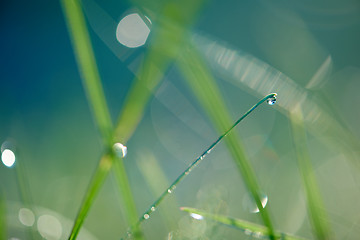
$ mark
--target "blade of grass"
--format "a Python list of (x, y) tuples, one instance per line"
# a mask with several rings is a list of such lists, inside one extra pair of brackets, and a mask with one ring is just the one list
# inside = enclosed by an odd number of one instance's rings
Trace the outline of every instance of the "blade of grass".
[[(360, 142), (344, 123), (342, 123), (342, 119), (336, 111), (328, 112), (326, 104), (331, 101), (322, 102), (309, 90), (299, 85), (290, 78), (281, 72), (266, 63), (247, 53), (238, 49), (232, 47), (222, 41), (210, 39), (199, 34), (192, 34), (193, 45), (194, 44), (217, 74), (224, 76), (223, 79), (241, 88), (254, 95), (261, 96), (269, 92), (276, 91), (281, 98), (277, 105), (277, 109), (287, 116), (292, 110), (295, 105), (300, 104), (304, 114), (304, 123), (307, 129), (311, 129), (311, 134), (323, 141), (330, 147), (334, 147), (344, 153), (354, 166), (360, 170), (360, 164), (358, 150), (360, 147)], [(343, 139), (343, 141), (329, 141), (329, 138), (324, 138), (325, 135), (333, 139)]]
[(104, 143), (111, 144), (112, 137), (112, 124), (106, 101), (104, 95), (99, 73), (91, 43), (85, 20), (80, 4), (78, 0), (61, 0), (63, 9), (73, 46), (75, 55), (80, 73), (82, 77), (84, 87), (98, 127), (104, 140)]
[[(224, 102), (213, 78), (209, 71), (194, 48), (188, 48), (184, 50), (179, 62), (179, 67), (184, 75), (189, 86), (212, 120), (217, 130), (221, 132), (231, 124), (230, 117)], [(255, 174), (249, 162), (246, 157), (245, 152), (240, 141), (235, 134), (230, 134), (225, 140), (227, 146), (245, 183), (246, 186), (251, 193), (254, 200), (260, 212), (264, 224), (268, 227), (270, 238), (274, 238), (274, 232), (271, 220), (267, 208), (262, 207), (260, 196), (260, 188), (257, 182)]]
[(104, 182), (113, 163), (114, 155), (113, 157), (112, 152), (106, 154), (102, 157), (93, 177), (92, 178), (88, 188), (85, 194), (84, 199), (82, 203), (75, 221), (70, 235), (69, 240), (76, 239), (77, 236), (91, 206), (96, 196)]
[[(261, 236), (271, 237), (268, 228), (263, 226), (246, 221), (222, 215), (213, 214), (202, 211), (197, 209), (185, 207), (181, 207), (180, 209), (191, 214), (196, 214), (196, 217), (204, 217), (223, 224), (240, 229), (247, 233), (251, 233), (256, 234), (253, 236), (257, 236), (260, 232)], [(304, 238), (302, 238), (288, 234), (282, 233), (275, 233), (275, 239), (299, 240), (304, 240)]]
[[(99, 128), (108, 153), (102, 157), (91, 181), (76, 219), (69, 239), (75, 239), (97, 194), (110, 170), (115, 157), (115, 155), (109, 150), (113, 143), (112, 136), (112, 124), (106, 101), (104, 95), (95, 59), (81, 6), (78, 1), (63, 0), (62, 3), (65, 16), (68, 26), (80, 72), (82, 73), (83, 85), (86, 90), (89, 102), (92, 108), (95, 119)], [(116, 161), (115, 174), (118, 180), (127, 211), (125, 216), (131, 226), (134, 221), (134, 216), (137, 216), (136, 208), (125, 172), (122, 160)], [(141, 233), (137, 230), (136, 239), (141, 238)]]
[(307, 205), (309, 214), (315, 235), (320, 240), (330, 239), (330, 229), (328, 223), (328, 219), (327, 215), (324, 210), (324, 206), (317, 183), (306, 144), (306, 134), (304, 126), (302, 113), (298, 105), (290, 114), (289, 118), (291, 123), (293, 139), (300, 173), (302, 180), (307, 200)]
[(187, 29), (194, 19), (200, 8), (203, 4), (205, 0), (187, 0), (180, 3), (170, 2), (164, 5), (161, 13), (153, 25), (153, 38), (150, 43), (150, 47), (147, 53), (142, 67), (137, 76), (138, 80), (133, 85), (126, 99), (126, 101), (119, 118), (114, 134), (116, 141), (125, 142), (135, 129), (142, 117), (145, 108), (152, 94), (159, 84), (162, 79), (164, 73), (172, 61), (177, 57), (183, 46)]
[[(140, 218), (137, 225), (140, 225), (143, 221), (148, 219), (150, 216), (169, 194), (171, 194), (178, 184), (195, 168), (196, 168), (201, 161), (220, 143), (223, 138), (227, 136), (232, 136), (228, 134), (246, 117), (261, 104), (265, 101), (269, 99), (274, 100), (276, 95), (277, 94), (273, 93), (266, 96), (251, 108), (243, 115), (230, 127), (216, 140), (198, 157), (179, 175), (173, 182), (147, 210)], [(262, 205), (258, 208), (262, 210)]]

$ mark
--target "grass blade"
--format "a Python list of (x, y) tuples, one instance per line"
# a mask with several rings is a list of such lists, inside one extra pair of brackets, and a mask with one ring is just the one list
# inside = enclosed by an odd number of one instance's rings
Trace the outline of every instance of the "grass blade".
[(290, 114), (290, 119), (294, 141), (294, 144), (298, 162), (299, 169), (303, 184), (305, 193), (306, 194), (308, 210), (312, 225), (317, 239), (321, 240), (330, 239), (330, 229), (328, 225), (328, 219), (326, 214), (324, 210), (324, 206), (317, 183), (306, 144), (306, 134), (304, 126), (303, 119), (301, 111), (299, 107), (296, 107)]
[[(262, 99), (256, 104), (251, 108), (243, 115), (215, 141), (198, 157), (178, 176), (175, 180), (160, 196), (148, 209), (140, 218), (138, 222), (138, 225), (145, 220), (147, 220), (150, 216), (169, 194), (171, 194), (178, 184), (196, 167), (197, 167), (200, 162), (218, 145), (225, 136), (229, 136), (230, 137), (229, 133), (246, 117), (262, 103), (268, 99), (272, 99), (277, 95), (273, 93), (268, 95)], [(258, 208), (262, 210), (262, 207)]]
[(98, 167), (95, 172), (94, 176), (93, 176), (89, 185), (88, 189), (85, 194), (84, 199), (80, 208), (72, 229), (69, 239), (70, 240), (76, 239), (77, 236), (83, 223), (92, 204), (96, 196), (104, 182), (108, 173), (111, 168), (114, 158), (114, 156), (110, 153), (106, 153), (101, 159)]
[[(113, 142), (112, 137), (112, 125), (110, 116), (104, 95), (99, 74), (86, 25), (84, 17), (80, 5), (78, 1), (73, 1), (63, 0), (62, 2), (74, 48), (75, 54), (81, 74), (82, 72), (83, 85), (86, 90), (89, 102), (92, 108), (95, 119), (100, 131), (107, 149), (111, 147)], [(114, 161), (115, 155), (108, 153), (102, 157), (88, 188), (71, 233), (70, 239), (75, 239), (95, 198), (97, 193), (101, 187)], [(122, 160), (116, 162), (115, 174), (118, 180), (127, 211), (125, 215), (131, 225), (134, 222), (133, 218), (137, 216), (135, 205), (123, 165)]]
[[(217, 130), (221, 132), (231, 124), (230, 117), (224, 102), (213, 78), (204, 64), (197, 52), (195, 48), (189, 48), (184, 51), (179, 62), (179, 66), (186, 79), (188, 84), (212, 120)], [(273, 234), (274, 232), (272, 224), (267, 208), (262, 208), (260, 197), (260, 188), (257, 182), (255, 174), (248, 160), (247, 159), (241, 143), (235, 134), (230, 134), (225, 140), (228, 148), (248, 189), (251, 193), (257, 206), (260, 210), (261, 216), (264, 223), (268, 227), (270, 236), (273, 240)]]
[[(262, 236), (270, 237), (270, 234), (268, 228), (263, 226), (246, 221), (222, 215), (218, 215), (205, 212), (197, 209), (185, 207), (182, 207), (181, 210), (187, 212), (191, 214), (197, 214), (194, 216), (198, 217), (202, 217), (233, 227), (240, 229), (247, 233), (251, 234), (252, 232), (255, 236), (264, 237)], [(304, 238), (302, 238), (283, 233), (275, 233), (274, 235), (275, 239), (300, 240), (304, 240)]]
[(112, 139), (112, 124), (106, 101), (104, 95), (102, 86), (91, 43), (84, 16), (80, 4), (78, 0), (61, 0), (63, 9), (73, 46), (75, 55), (82, 78), (84, 87), (98, 127), (104, 140), (104, 142), (110, 144)]
[[(311, 134), (317, 137), (331, 147), (341, 150), (351, 162), (355, 166), (360, 169), (358, 149), (360, 149), (360, 142), (350, 130), (342, 122), (342, 118), (334, 114), (336, 111), (329, 112), (324, 103), (320, 101), (311, 91), (299, 85), (290, 78), (281, 72), (266, 63), (243, 51), (231, 47), (227, 44), (194, 33), (192, 37), (194, 44), (217, 74), (224, 76), (224, 79), (234, 85), (244, 89), (251, 94), (258, 96), (262, 96), (270, 92), (277, 92), (281, 98), (277, 105), (277, 109), (287, 116), (296, 105), (300, 104), (304, 117), (303, 121), (307, 129), (311, 129)], [(324, 63), (325, 68), (331, 68), (331, 59)], [(327, 136), (333, 139), (343, 139), (343, 141), (330, 141), (323, 136)]]

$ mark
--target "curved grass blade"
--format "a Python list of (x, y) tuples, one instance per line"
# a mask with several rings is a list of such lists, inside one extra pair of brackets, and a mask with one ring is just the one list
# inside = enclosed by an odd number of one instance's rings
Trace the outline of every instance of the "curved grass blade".
[[(221, 132), (228, 126), (230, 125), (230, 117), (224, 102), (213, 78), (209, 71), (198, 54), (196, 49), (192, 48), (187, 48), (183, 53), (179, 62), (179, 66), (186, 79), (189, 86), (212, 120), (217, 130)], [(260, 197), (260, 188), (257, 182), (255, 174), (245, 154), (244, 150), (240, 141), (235, 134), (230, 134), (228, 138), (225, 139), (226, 144), (237, 166), (246, 186), (250, 192), (260, 212), (263, 221), (269, 230), (270, 238), (273, 239), (273, 234), (274, 232), (272, 224), (267, 208), (262, 208)]]
[[(229, 226), (237, 228), (243, 231), (248, 234), (252, 234), (255, 236), (263, 238), (264, 237), (268, 238), (270, 235), (268, 228), (257, 224), (252, 223), (247, 221), (226, 216), (222, 215), (218, 215), (205, 212), (197, 209), (185, 207), (181, 207), (180, 210), (187, 212), (191, 214), (196, 214), (192, 216), (199, 218), (203, 217), (226, 225)], [(302, 238), (283, 233), (275, 233), (274, 236), (275, 239), (292, 240), (304, 240), (306, 239)]]
[[(360, 147), (360, 142), (336, 114), (327, 111), (326, 106), (307, 89), (300, 86), (290, 78), (268, 64), (245, 52), (231, 47), (227, 44), (220, 41), (210, 39), (199, 34), (192, 34), (192, 41), (193, 43), (215, 72), (224, 77), (223, 79), (234, 85), (244, 89), (254, 95), (261, 96), (269, 92), (276, 91), (281, 97), (277, 109), (287, 116), (292, 111), (293, 107), (299, 105), (303, 113), (304, 117), (303, 121), (306, 127), (311, 129), (311, 134), (320, 138), (321, 141), (325, 140), (322, 136), (327, 136), (333, 139), (343, 139), (343, 141), (336, 141), (332, 142), (328, 140), (325, 143), (331, 147), (340, 148), (354, 166), (360, 169), (360, 164), (358, 150)], [(332, 64), (329, 59), (324, 66)]]
[(296, 107), (290, 114), (290, 119), (292, 130), (292, 134), (294, 139), (294, 143), (299, 169), (303, 184), (307, 200), (307, 205), (309, 214), (312, 224), (314, 233), (319, 240), (331, 239), (330, 236), (331, 236), (330, 229), (328, 223), (328, 218), (326, 212), (325, 214), (324, 206), (317, 183), (306, 144), (307, 142), (306, 138), (306, 134), (304, 126), (302, 114), (300, 108)]
[[(256, 104), (252, 107), (243, 115), (215, 141), (197, 158), (178, 176), (175, 180), (161, 195), (144, 213), (140, 218), (137, 224), (138, 226), (145, 220), (149, 219), (150, 216), (168, 195), (172, 193), (178, 184), (195, 168), (221, 141), (224, 137), (228, 136), (230, 137), (229, 133), (245, 118), (261, 104), (265, 101), (270, 99), (274, 100), (277, 94), (273, 93), (266, 96), (262, 99)], [(271, 234), (274, 231), (269, 230)], [(250, 187), (255, 188), (253, 185)], [(259, 209), (263, 209), (261, 206)]]

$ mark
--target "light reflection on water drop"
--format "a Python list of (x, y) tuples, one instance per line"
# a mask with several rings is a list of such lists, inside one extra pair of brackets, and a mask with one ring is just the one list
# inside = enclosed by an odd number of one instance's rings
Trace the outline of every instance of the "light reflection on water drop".
[(267, 103), (270, 105), (274, 105), (276, 103), (276, 99), (277, 101), (276, 95), (273, 96), (267, 99)]
[(10, 167), (9, 168), (13, 166), (15, 162), (15, 154), (10, 149), (6, 149), (2, 152), (1, 157), (1, 159), (3, 163), (6, 167)]
[(198, 220), (202, 220), (203, 218), (203, 216), (195, 213), (191, 213), (190, 216), (194, 219)]
[(153, 212), (157, 209), (153, 206), (151, 208), (152, 213)]
[[(246, 195), (243, 200), (243, 204), (244, 208), (248, 210), (249, 212), (253, 213), (257, 213), (259, 212), (259, 208), (257, 207), (255, 202), (251, 196), (247, 195)], [(268, 196), (264, 194), (260, 194), (260, 199), (262, 207), (265, 208), (268, 202)]]
[(115, 143), (113, 146), (113, 148), (115, 152), (118, 157), (123, 158), (127, 155), (127, 147), (120, 143)]
[(149, 214), (144, 214), (144, 216), (143, 216), (145, 220), (149, 219), (150, 218)]

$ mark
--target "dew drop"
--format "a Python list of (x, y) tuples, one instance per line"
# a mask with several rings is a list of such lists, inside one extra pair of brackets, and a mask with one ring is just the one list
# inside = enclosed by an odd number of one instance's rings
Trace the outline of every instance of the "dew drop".
[(127, 147), (120, 143), (115, 143), (113, 146), (113, 148), (115, 152), (118, 157), (123, 158), (127, 155)]
[(153, 206), (151, 208), (152, 213), (153, 212), (157, 209)]
[(172, 190), (170, 188), (166, 191), (168, 191), (168, 193), (172, 193)]
[(149, 214), (144, 214), (143, 218), (146, 220), (150, 218)]
[(273, 94), (273, 96), (267, 99), (267, 103), (270, 105), (274, 105), (275, 104), (277, 99), (275, 94), (274, 96)]
[(195, 213), (191, 213), (190, 216), (194, 219), (198, 220), (202, 220), (203, 218), (203, 216)]

